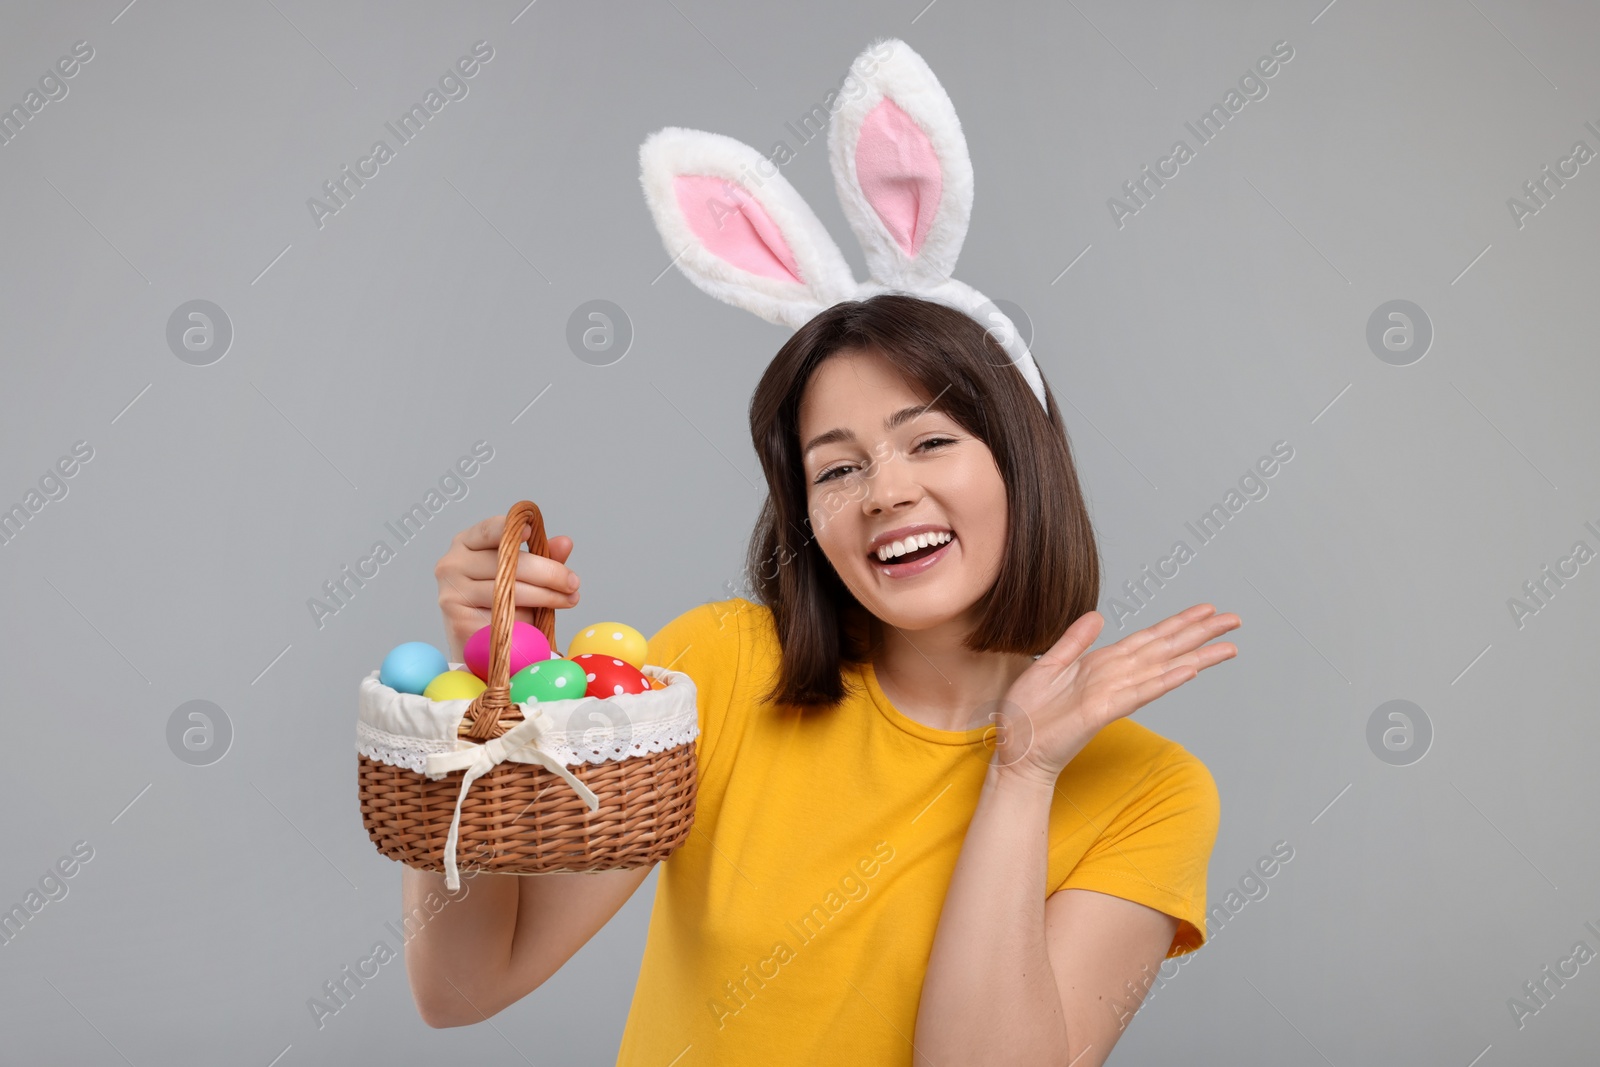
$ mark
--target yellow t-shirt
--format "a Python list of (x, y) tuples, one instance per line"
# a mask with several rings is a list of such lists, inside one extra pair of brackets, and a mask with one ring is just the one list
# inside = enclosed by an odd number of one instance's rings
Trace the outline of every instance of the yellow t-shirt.
[[(699, 715), (697, 815), (688, 840), (660, 868), (644, 958), (617, 1060), (619, 1067), (692, 1067), (709, 1064), (909, 1064), (918, 1003), (940, 911), (991, 754), (983, 727), (961, 732), (931, 728), (902, 715), (885, 697), (870, 666), (845, 668), (846, 683), (859, 693), (829, 711), (805, 711), (759, 701), (777, 668), (780, 649), (769, 610), (741, 597), (697, 606), (668, 624), (650, 640), (648, 662), (684, 671), (697, 683)], [(1181, 920), (1168, 957), (1195, 950), (1205, 941), (1206, 871), (1220, 816), (1216, 785), (1204, 764), (1181, 746), (1124, 717), (1103, 729), (1072, 761), (1058, 780), (1049, 820), (1048, 889), (1085, 888), (1140, 902)]]

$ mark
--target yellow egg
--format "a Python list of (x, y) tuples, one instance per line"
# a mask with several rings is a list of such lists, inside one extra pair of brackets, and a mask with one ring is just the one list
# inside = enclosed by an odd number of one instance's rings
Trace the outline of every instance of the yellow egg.
[(422, 695), (431, 701), (440, 701), (475, 698), (488, 687), (485, 682), (466, 670), (450, 670), (439, 674), (429, 682)]
[(566, 659), (585, 654), (607, 655), (621, 660), (641, 670), (645, 664), (647, 653), (647, 640), (640, 632), (629, 626), (615, 622), (602, 622), (583, 627), (575, 633), (569, 645)]

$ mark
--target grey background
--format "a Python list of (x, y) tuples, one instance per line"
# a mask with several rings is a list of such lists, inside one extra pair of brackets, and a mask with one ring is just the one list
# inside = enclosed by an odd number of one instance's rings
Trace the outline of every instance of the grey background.
[[(1520, 1030), (1506, 1003), (1600, 924), (1592, 645), (1600, 594), (1592, 563), (1519, 629), (1507, 601), (1600, 522), (1592, 401), (1597, 162), (1518, 229), (1505, 202), (1600, 123), (1596, 7), (1570, 2), (1078, 4), (740, 3), (217, 4), (6, 4), (0, 43), (0, 103), (10, 107), (79, 39), (96, 55), (0, 154), (0, 340), (4, 353), (0, 506), (10, 508), (80, 439), (95, 455), (0, 554), (0, 595), (8, 606), (0, 903), (9, 909), (79, 839), (95, 856), (0, 954), (0, 1000), (9, 1062), (173, 1064), (510, 1063), (611, 1063), (633, 991), (655, 879), (544, 988), (479, 1027), (434, 1032), (419, 1022), (398, 960), (318, 1030), (306, 1002), (399, 918), (399, 867), (375, 853), (358, 820), (351, 740), (356, 682), (401, 640), (443, 641), (431, 568), (456, 531), (527, 496), (575, 543), (585, 599), (559, 626), (616, 617), (649, 632), (688, 607), (738, 591), (741, 551), (764, 492), (744, 414), (756, 378), (788, 332), (699, 293), (669, 264), (638, 189), (636, 149), (650, 130), (677, 124), (798, 149), (785, 171), (865, 276), (832, 190), (823, 139), (801, 147), (784, 125), (811, 110), (874, 36), (901, 36), (930, 62), (966, 125), (976, 176), (975, 217), (956, 276), (1029, 312), (1038, 362), (1062, 401), (1105, 552), (1107, 598), (1158, 557), (1280, 439), (1295, 456), (1123, 633), (1204, 599), (1243, 616), (1239, 657), (1136, 715), (1207, 762), (1224, 802), (1208, 887), (1213, 906), (1280, 840), (1296, 853), (1150, 1000), (1112, 1058), (1117, 1063), (1508, 1065), (1592, 1062), (1600, 964), (1587, 964)], [(1281, 39), (1296, 56), (1144, 209), (1117, 229), (1105, 203)], [(320, 231), (305, 204), (481, 38), (495, 58)], [(335, 616), (317, 626), (306, 604), (481, 438), (495, 458)], [(235, 332), (226, 357), (204, 368), (181, 362), (165, 342), (169, 315), (196, 298), (219, 304)], [(1436, 334), (1425, 359), (1397, 368), (1367, 348), (1367, 317), (1392, 298), (1423, 307)], [(622, 306), (636, 335), (625, 359), (597, 368), (567, 348), (568, 316), (592, 298)], [(190, 699), (220, 705), (235, 734), (223, 760), (196, 768), (167, 748), (168, 717)], [(1423, 708), (1435, 734), (1425, 759), (1394, 767), (1368, 747), (1368, 717), (1394, 698)]]

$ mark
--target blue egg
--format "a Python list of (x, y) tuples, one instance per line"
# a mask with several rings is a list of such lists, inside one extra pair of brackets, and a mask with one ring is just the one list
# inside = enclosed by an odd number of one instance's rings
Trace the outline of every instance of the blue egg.
[(387, 654), (380, 669), (379, 682), (397, 691), (420, 695), (436, 676), (450, 669), (446, 657), (437, 648), (425, 642), (415, 641), (398, 645)]

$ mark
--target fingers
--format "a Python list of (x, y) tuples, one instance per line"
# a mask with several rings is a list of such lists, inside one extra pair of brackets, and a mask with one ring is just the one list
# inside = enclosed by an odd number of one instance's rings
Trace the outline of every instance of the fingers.
[(1229, 614), (1206, 617), (1197, 610), (1202, 607), (1212, 611), (1209, 605), (1199, 605), (1173, 618), (1178, 619), (1192, 613), (1201, 617), (1166, 636), (1154, 638), (1128, 659), (1107, 661), (1125, 680), (1117, 689), (1113, 700), (1117, 717), (1128, 714), (1198, 675), (1200, 671), (1237, 656), (1238, 650), (1232, 642), (1205, 643), (1241, 625), (1238, 616)]
[(1157, 638), (1165, 637), (1213, 614), (1216, 608), (1210, 604), (1197, 604), (1155, 624), (1128, 636), (1118, 643), (1128, 652), (1136, 651)]
[[(439, 583), (439, 604), (451, 642), (452, 655), (459, 656), (466, 641), (477, 630), (491, 622), (495, 580), (499, 564), (499, 550), (506, 523), (505, 514), (491, 516), (458, 533), (433, 570)], [(519, 551), (512, 593), (514, 620), (532, 624), (536, 608), (568, 608), (578, 604), (578, 576), (565, 566), (574, 546), (571, 537), (548, 538), (544, 555)], [(531, 531), (527, 522), (520, 532), (524, 540)]]
[(1217, 664), (1236, 657), (1238, 653), (1237, 647), (1232, 642), (1223, 642), (1216, 644), (1207, 644), (1193, 652), (1175, 658), (1166, 664), (1169, 669), (1185, 669), (1192, 668), (1195, 673)]
[[(451, 575), (457, 579), (492, 580), (497, 572), (500, 542), (505, 523), (505, 515), (497, 515), (481, 521), (459, 534), (456, 541), (460, 549), (450, 569)], [(571, 537), (561, 536), (547, 541), (548, 556), (521, 551), (517, 557), (517, 582), (550, 589), (563, 595), (575, 593), (580, 583), (577, 574), (565, 565), (574, 547)], [(570, 606), (564, 603), (556, 606)]]
[(1129, 714), (1197, 676), (1200, 671), (1236, 656), (1238, 650), (1230, 641), (1214, 645), (1208, 645), (1192, 653), (1179, 657), (1163, 665), (1160, 672), (1122, 690), (1116, 703), (1124, 705), (1117, 710), (1118, 717)]
[[(560, 562), (553, 559), (528, 553), (522, 553), (518, 556), (516, 577), (519, 585), (524, 584), (545, 588), (562, 595), (575, 594), (580, 584), (577, 574)], [(492, 570), (487, 577), (494, 576)]]
[[(1211, 605), (1200, 605), (1207, 609), (1208, 614), (1196, 616), (1193, 621), (1183, 622), (1163, 633), (1153, 636), (1135, 652), (1135, 658), (1146, 664), (1168, 666), (1179, 658), (1218, 636), (1239, 627), (1243, 621), (1235, 614), (1210, 615)], [(1180, 620), (1189, 612), (1173, 617)]]
[[(517, 580), (513, 587), (513, 606), (518, 609), (539, 607), (566, 608), (574, 606), (579, 598), (577, 593), (566, 593), (543, 586)], [(483, 614), (483, 622), (487, 624), (493, 601), (494, 582), (492, 578), (486, 579), (455, 578), (446, 580), (461, 604)]]
[[(1123, 717), (1198, 675), (1204, 669), (1237, 656), (1238, 650), (1232, 642), (1206, 643), (1242, 625), (1239, 617), (1231, 613), (1216, 615), (1214, 605), (1200, 603), (1087, 657), (1073, 682), (1084, 696), (1092, 707), (1102, 700), (1111, 720)], [(1038, 662), (1060, 670), (1076, 662), (1104, 625), (1104, 618), (1094, 610), (1077, 619)], [(1048, 686), (1057, 684), (1066, 674), (1042, 675)]]
[[(497, 551), (503, 536), (506, 516), (501, 514), (486, 518), (459, 533), (456, 539), (464, 548), (475, 551), (488, 549)], [(549, 556), (564, 563), (573, 546), (572, 538), (566, 536), (548, 537), (546, 549)], [(524, 540), (530, 531), (530, 523), (525, 521), (522, 533)]]
[(1063, 669), (1076, 661), (1098, 636), (1104, 624), (1104, 618), (1097, 610), (1091, 610), (1073, 622), (1051, 648), (1042, 654), (1038, 662)]
[(1195, 668), (1188, 666), (1180, 666), (1164, 672), (1160, 675), (1146, 680), (1132, 689), (1133, 704), (1128, 713), (1147, 704), (1195, 677), (1198, 673)]
[[(447, 616), (457, 615), (463, 611), (481, 617), (481, 623), (486, 624), (490, 621), (490, 609), (492, 605), (492, 581), (477, 581), (459, 576), (454, 577), (441, 573), (439, 577), (441, 584), (441, 606), (446, 609)], [(444, 591), (449, 590), (448, 599)]]
[(471, 550), (493, 549), (497, 551), (502, 536), (506, 517), (504, 513), (486, 518), (463, 531), (457, 537), (458, 542), (465, 548)]
[(1237, 648), (1230, 641), (1207, 646), (1149, 667), (1149, 675), (1128, 689), (1134, 696), (1133, 708), (1140, 707), (1197, 676), (1202, 670), (1237, 656)]

